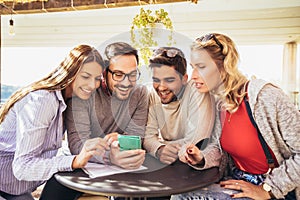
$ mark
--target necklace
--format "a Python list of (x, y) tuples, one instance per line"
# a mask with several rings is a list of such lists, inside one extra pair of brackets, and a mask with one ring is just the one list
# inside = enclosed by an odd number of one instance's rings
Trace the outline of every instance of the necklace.
[(228, 123), (230, 123), (232, 115), (233, 114), (227, 111), (228, 112), (228, 116), (227, 119)]

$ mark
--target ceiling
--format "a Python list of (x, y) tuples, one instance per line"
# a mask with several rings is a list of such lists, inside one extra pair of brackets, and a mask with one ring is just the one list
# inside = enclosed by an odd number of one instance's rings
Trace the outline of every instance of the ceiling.
[[(16, 14), (11, 15), (2, 11), (7, 8), (1, 8), (1, 28), (1, 45), (4, 47), (67, 47), (76, 45), (80, 43), (88, 43), (96, 46), (122, 33), (128, 33), (130, 29), (132, 19), (138, 13), (141, 7), (151, 9), (164, 8), (169, 14), (176, 32), (192, 39), (208, 32), (219, 32), (224, 33), (230, 36), (235, 40), (237, 44), (283, 44), (294, 41), (300, 43), (300, 0), (224, 0), (199, 0), (197, 4), (191, 3), (190, 1), (169, 3), (168, 1), (149, 4), (149, 2), (126, 2), (123, 0), (116, 0), (117, 2), (104, 6), (103, 1), (99, 8), (93, 9), (96, 5), (80, 9), (84, 7), (68, 7), (69, 12), (55, 12), (49, 8), (37, 11), (27, 10), (20, 11), (15, 10)], [(14, 23), (16, 35), (12, 36), (8, 35), (8, 22), (12, 16)], [(48, 0), (48, 3), (54, 1)]]
[[(5, 15), (10, 15), (11, 13), (16, 14), (44, 13), (47, 12), (61, 12), (79, 10), (86, 10), (106, 8), (112, 8), (128, 6), (145, 5), (153, 3), (153, 0), (142, 0), (144, 1), (138, 0), (0, 0), (0, 14)], [(170, 2), (170, 0), (158, 0), (154, 2), (161, 4)], [(184, 0), (172, 0), (172, 2), (182, 1)]]

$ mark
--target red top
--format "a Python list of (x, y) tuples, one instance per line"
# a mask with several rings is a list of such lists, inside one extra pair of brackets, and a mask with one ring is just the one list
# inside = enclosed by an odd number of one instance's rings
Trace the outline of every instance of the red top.
[[(222, 113), (221, 118), (223, 123), (223, 127), (220, 141), (223, 149), (230, 154), (234, 161), (237, 168), (246, 172), (254, 174), (263, 174), (267, 172), (269, 167), (266, 158), (264, 151), (258, 137), (258, 134), (256, 129), (252, 124), (248, 115), (246, 108), (245, 102), (243, 101), (236, 112), (231, 115), (229, 112), (226, 112), (226, 117), (224, 121), (224, 113)], [(272, 156), (275, 162), (275, 157), (272, 151), (271, 152)]]

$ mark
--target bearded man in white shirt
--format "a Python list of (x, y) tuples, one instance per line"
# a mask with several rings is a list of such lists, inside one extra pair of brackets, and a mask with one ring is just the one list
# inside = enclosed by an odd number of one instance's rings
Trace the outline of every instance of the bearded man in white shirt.
[(192, 143), (196, 144), (209, 137), (213, 126), (215, 113), (214, 108), (214, 103), (208, 93), (198, 93), (194, 86), (192, 88), (192, 82), (188, 81), (187, 68), (187, 63), (184, 54), (180, 49), (173, 47), (160, 47), (154, 51), (154, 55), (150, 60), (150, 67), (152, 71), (153, 88), (150, 95), (148, 119), (143, 146), (150, 154), (158, 159), (163, 163), (170, 164), (176, 161), (181, 148), (184, 144), (188, 144)]

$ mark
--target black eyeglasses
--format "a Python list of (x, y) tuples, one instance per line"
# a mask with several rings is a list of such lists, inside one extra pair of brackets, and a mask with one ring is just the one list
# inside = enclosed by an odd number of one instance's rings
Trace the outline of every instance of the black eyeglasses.
[(207, 34), (201, 37), (196, 39), (197, 42), (204, 42), (204, 43), (212, 39), (214, 40), (221, 50), (222, 52), (223, 50), (223, 46), (220, 42), (216, 37), (214, 34), (210, 33), (208, 34)]
[(183, 58), (184, 58), (184, 57), (183, 53), (179, 50), (172, 48), (168, 49), (164, 48), (160, 48), (155, 50), (154, 49), (152, 57), (163, 56), (163, 53), (166, 53), (166, 56), (170, 58), (174, 58), (177, 54), (178, 55)]
[(133, 82), (137, 81), (140, 77), (141, 74), (139, 70), (137, 68), (137, 70), (127, 74), (119, 71), (112, 71), (108, 68), (107, 67), (107, 71), (111, 73), (112, 74), (112, 78), (115, 82), (116, 81), (120, 82), (124, 80), (127, 75), (129, 81)]

